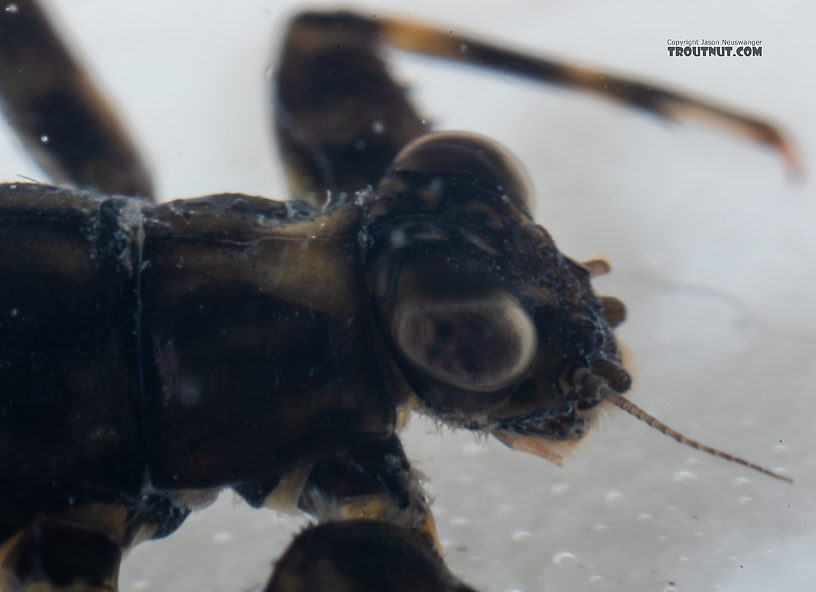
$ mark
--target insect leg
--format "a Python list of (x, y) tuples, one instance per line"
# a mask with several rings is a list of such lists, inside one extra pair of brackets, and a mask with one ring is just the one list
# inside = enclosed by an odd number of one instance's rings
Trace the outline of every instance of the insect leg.
[(383, 521), (407, 528), (422, 537), (431, 548), (439, 548), (434, 520), (417, 476), (410, 466), (398, 438), (392, 435), (389, 439), (359, 447), (345, 454), (316, 463), (312, 468), (299, 501), (300, 508), (314, 515), (319, 521), (334, 519), (365, 519)]
[(663, 119), (682, 121), (693, 121), (718, 127), (753, 141), (770, 146), (780, 152), (790, 170), (800, 172), (801, 164), (794, 149), (777, 128), (763, 120), (709, 100), (699, 98), (645, 82), (613, 74), (604, 70), (518, 52), (471, 37), (425, 25), (412, 20), (381, 18), (372, 19), (357, 17), (356, 29), (366, 31), (368, 35), (380, 39), (381, 43), (403, 50), (497, 71), (505, 75), (514, 75), (534, 81), (572, 88), (618, 102), (629, 107), (642, 109)]
[(318, 206), (329, 200), (353, 195), (357, 191), (376, 184), (399, 150), (411, 140), (427, 132), (429, 127), (419, 116), (409, 101), (404, 88), (391, 77), (383, 57), (379, 27), (376, 22), (350, 13), (302, 13), (295, 17), (289, 26), (274, 80), (275, 129), (293, 197), (306, 200)]
[(112, 535), (113, 521), (107, 522), (105, 514), (94, 508), (93, 522), (84, 522), (76, 516), (42, 519), (5, 543), (0, 549), (0, 588), (5, 592), (36, 590), (44, 592), (59, 592), (64, 590), (74, 592), (114, 592), (117, 588), (118, 571), (122, 555), (120, 547)]
[(311, 592), (317, 590), (332, 590), (336, 592), (415, 592), (420, 590), (430, 592), (476, 592), (450, 573), (441, 558), (414, 532), (385, 522), (365, 520), (331, 522), (308, 529), (298, 536), (277, 564), (275, 573), (263, 592)]
[(36, 162), (54, 181), (105, 194), (118, 194), (152, 197), (152, 183), (139, 154), (108, 103), (56, 33), (43, 11), (34, 0), (17, 0), (0, 11), (0, 103), (4, 115)]
[(278, 564), (265, 592), (294, 592), (331, 589), (340, 592), (405, 592), (421, 590), (432, 592), (474, 592), (449, 572), (440, 555), (434, 523), (416, 474), (412, 471), (397, 436), (363, 446), (337, 457), (319, 462), (312, 467), (300, 497), (299, 506), (319, 519), (322, 523), (298, 535)]

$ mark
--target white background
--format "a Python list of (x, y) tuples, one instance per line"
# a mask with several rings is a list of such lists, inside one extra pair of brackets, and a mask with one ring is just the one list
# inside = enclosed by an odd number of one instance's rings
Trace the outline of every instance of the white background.
[[(703, 128), (672, 125), (573, 93), (414, 59), (400, 62), (418, 100), (440, 127), (477, 131), (502, 141), (524, 161), (538, 193), (537, 215), (566, 253), (579, 260), (605, 254), (614, 264), (613, 274), (597, 281), (599, 292), (619, 295), (629, 306), (630, 318), (619, 334), (633, 352), (638, 376), (632, 399), (685, 434), (786, 472), (797, 480), (792, 486), (684, 448), (622, 414), (608, 419), (564, 468), (474, 438), (415, 421), (405, 439), (410, 456), (427, 475), (448, 562), (456, 573), (482, 591), (797, 591), (811, 589), (816, 579), (814, 493), (816, 315), (814, 309), (816, 130), (814, 119), (813, 8), (803, 0), (652, 3), (636, 0), (616, 2), (517, 1), (502, 4), (422, 1), (348, 2), (366, 12), (421, 18), (535, 51), (588, 62), (695, 92), (768, 117), (788, 130), (805, 159), (808, 176), (802, 184), (788, 182), (780, 159), (770, 152)], [(295, 4), (270, 0), (237, 2), (60, 0), (51, 3), (80, 54), (120, 109), (152, 166), (163, 199), (230, 190), (284, 198), (286, 193), (268, 136), (266, 89), (272, 51)], [(194, 515), (175, 536), (137, 548), (122, 567), (123, 592), (172, 590), (179, 592), (249, 590), (261, 583), (299, 523), (270, 511), (252, 511), (227, 494), (210, 510)], [(669, 58), (665, 47), (667, 38), (755, 38), (763, 40), (762, 58)], [(0, 179), (13, 181), (24, 175), (45, 180), (5, 135), (0, 140)]]

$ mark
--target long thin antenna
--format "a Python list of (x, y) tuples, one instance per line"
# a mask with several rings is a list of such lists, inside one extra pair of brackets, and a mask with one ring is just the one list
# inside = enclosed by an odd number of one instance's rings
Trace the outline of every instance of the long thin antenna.
[(793, 483), (791, 478), (781, 475), (768, 469), (739, 457), (733, 455), (711, 447), (691, 439), (664, 424), (660, 421), (646, 412), (630, 401), (619, 394), (614, 392), (610, 389), (604, 389), (604, 396), (606, 400), (666, 435), (674, 439), (680, 443), (709, 454), (741, 465), (780, 480)]

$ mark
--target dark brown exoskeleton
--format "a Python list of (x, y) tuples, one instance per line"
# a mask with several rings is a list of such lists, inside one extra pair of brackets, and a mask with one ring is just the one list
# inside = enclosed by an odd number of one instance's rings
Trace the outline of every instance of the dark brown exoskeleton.
[(547, 232), (530, 217), (531, 192), (512, 157), (486, 138), (464, 133), (432, 133), (387, 70), (380, 51), (384, 44), (606, 95), (665, 117), (702, 116), (795, 156), (777, 131), (763, 122), (689, 97), (597, 72), (526, 56), (406, 21), (366, 18), (348, 13), (298, 15), (289, 27), (276, 77), (275, 124), (295, 202), (228, 193), (155, 205), (148, 175), (122, 129), (32, 0), (20, 0), (0, 14), (0, 88), (5, 117), (50, 176), (75, 188), (19, 183), (0, 186), (0, 482), (0, 590), (115, 590), (121, 552), (140, 541), (169, 534), (219, 490), (230, 486), (252, 505), (299, 507), (321, 522), (295, 539), (265, 590), (472, 590), (449, 573), (439, 555), (432, 514), (396, 435), (399, 414), (416, 409), (453, 426), (493, 435), (507, 445), (560, 463), (566, 451), (586, 434), (600, 408), (619, 406), (677, 439), (768, 473), (765, 469), (698, 444), (663, 426), (621, 396), (631, 386), (612, 329), (626, 316), (620, 300), (594, 295), (589, 276), (606, 268), (600, 260), (579, 264), (560, 254)]

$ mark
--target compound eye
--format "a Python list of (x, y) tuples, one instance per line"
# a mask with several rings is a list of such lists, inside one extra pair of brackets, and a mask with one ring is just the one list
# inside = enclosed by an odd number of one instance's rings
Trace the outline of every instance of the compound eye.
[(479, 392), (494, 392), (512, 385), (522, 377), (532, 364), (537, 347), (537, 337), (534, 323), (520, 303), (506, 293), (494, 291), (481, 297), (462, 301), (452, 301), (446, 298), (410, 298), (398, 305), (392, 318), (391, 332), (398, 349), (415, 367), (433, 378), (461, 389)]

